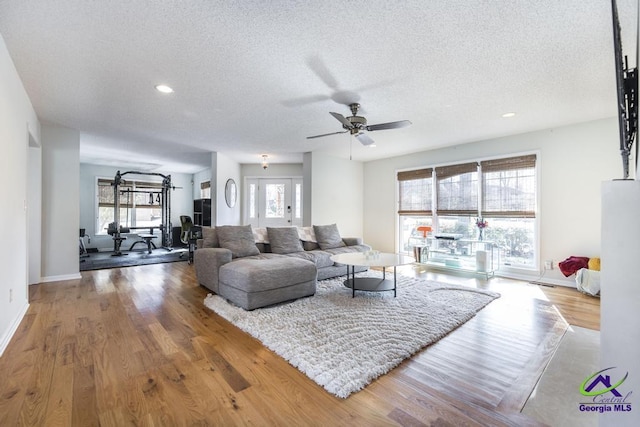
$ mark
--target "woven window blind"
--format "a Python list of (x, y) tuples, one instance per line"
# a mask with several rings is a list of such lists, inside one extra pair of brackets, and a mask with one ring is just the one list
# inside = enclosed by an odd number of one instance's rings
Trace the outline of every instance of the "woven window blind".
[(432, 215), (432, 195), (433, 193), (432, 168), (398, 172), (397, 177), (399, 188), (399, 207), (398, 214), (406, 216), (428, 216)]
[(536, 154), (509, 158), (490, 160), (481, 162), (483, 199), (482, 204), (482, 217), (507, 217), (536, 218)]
[[(162, 184), (157, 182), (133, 181), (127, 180), (118, 187), (120, 192), (129, 190), (148, 191), (149, 193), (125, 193), (120, 195), (120, 204), (121, 208), (132, 208), (134, 204), (138, 207), (146, 207), (143, 205), (150, 205), (150, 193), (156, 193), (162, 191)], [(114, 190), (111, 184), (113, 181), (109, 179), (98, 179), (98, 207), (114, 207)], [(154, 203), (157, 207), (159, 203), (157, 194), (154, 194)]]
[(483, 172), (501, 171), (531, 168), (535, 168), (536, 162), (536, 155), (528, 155), (509, 158), (494, 159), (480, 162)]
[(437, 210), (439, 215), (444, 216), (477, 216), (478, 212), (478, 162), (436, 167), (437, 193)]

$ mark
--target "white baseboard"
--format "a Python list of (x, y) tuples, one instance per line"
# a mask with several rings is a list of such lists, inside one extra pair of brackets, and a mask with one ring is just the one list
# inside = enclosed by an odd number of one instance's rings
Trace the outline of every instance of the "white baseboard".
[(0, 358), (11, 340), (13, 336), (17, 330), (29, 307), (29, 303), (25, 303), (21, 310), (19, 314), (14, 320), (10, 327), (2, 337), (0, 340)]
[(499, 271), (495, 274), (501, 277), (514, 279), (531, 282), (539, 284), (545, 284), (577, 288), (575, 281), (573, 278), (560, 279), (541, 276), (522, 274), (511, 272), (505, 272)]
[(81, 279), (82, 277), (80, 273), (76, 273), (74, 274), (52, 276), (50, 276), (42, 277), (41, 282), (42, 283), (61, 281)]

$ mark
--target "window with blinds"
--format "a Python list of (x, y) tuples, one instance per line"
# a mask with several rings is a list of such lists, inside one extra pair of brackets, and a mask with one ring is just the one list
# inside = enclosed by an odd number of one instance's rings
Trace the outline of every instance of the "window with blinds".
[(399, 187), (399, 205), (398, 214), (402, 216), (413, 215), (428, 216), (432, 214), (432, 197), (433, 193), (432, 168), (409, 171), (398, 172), (397, 178)]
[(437, 193), (437, 209), (438, 215), (447, 216), (477, 216), (478, 212), (478, 163), (473, 162), (464, 164), (436, 167)]
[(208, 199), (211, 198), (211, 182), (209, 181), (205, 181), (200, 183), (200, 197), (204, 199)]
[[(537, 179), (536, 154), (480, 161), (409, 171), (399, 172), (397, 176), (399, 188), (398, 247), (405, 251), (412, 251), (416, 245), (423, 244), (423, 240), (415, 238), (418, 225), (430, 225), (435, 233), (460, 235), (462, 239), (472, 240), (480, 238), (476, 218), (482, 218), (490, 224), (483, 230), (484, 238), (499, 248), (501, 265), (535, 270), (537, 265), (536, 203), (537, 199)], [(437, 248), (440, 243), (434, 242)]]
[(482, 216), (494, 218), (506, 217), (535, 218), (536, 212), (536, 155), (527, 155), (516, 157), (490, 160), (481, 162), (482, 178)]

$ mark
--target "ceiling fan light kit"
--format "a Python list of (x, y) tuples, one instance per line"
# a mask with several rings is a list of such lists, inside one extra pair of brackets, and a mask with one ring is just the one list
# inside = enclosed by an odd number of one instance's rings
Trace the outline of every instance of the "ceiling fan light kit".
[(341, 114), (333, 112), (329, 113), (340, 122), (345, 130), (343, 131), (324, 134), (307, 137), (307, 139), (310, 139), (349, 132), (351, 135), (355, 136), (362, 145), (369, 146), (373, 146), (376, 142), (366, 134), (365, 131), (369, 132), (374, 131), (400, 128), (408, 126), (412, 124), (409, 120), (404, 120), (372, 125), (368, 125), (365, 117), (357, 115), (360, 105), (359, 103), (353, 103), (349, 105), (353, 116), (345, 117)]

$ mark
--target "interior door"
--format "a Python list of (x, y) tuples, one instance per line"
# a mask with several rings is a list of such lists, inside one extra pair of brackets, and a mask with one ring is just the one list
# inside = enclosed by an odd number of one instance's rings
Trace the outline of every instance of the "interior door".
[(302, 226), (302, 180), (295, 178), (269, 178), (267, 179), (251, 179), (247, 181), (247, 214), (245, 223), (249, 223), (255, 227), (269, 227)]

